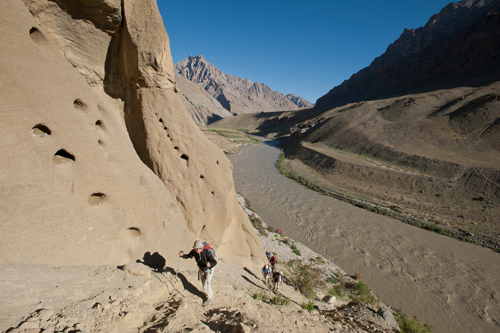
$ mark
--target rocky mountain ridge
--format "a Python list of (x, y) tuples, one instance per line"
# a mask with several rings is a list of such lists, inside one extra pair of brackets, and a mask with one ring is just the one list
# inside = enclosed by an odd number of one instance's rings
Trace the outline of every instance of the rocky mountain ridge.
[(361, 70), (319, 99), (315, 105), (319, 108), (330, 108), (357, 101), (387, 98), (412, 93), (417, 93), (457, 87), (464, 85), (481, 86), (498, 80), (500, 74), (500, 2), (496, 0), (466, 0), (448, 5), (437, 14), (431, 17), (425, 26), (417, 29), (405, 29), (399, 38), (387, 48), (386, 52), (376, 59), (367, 67)]
[(309, 102), (303, 98), (295, 94), (288, 94), (285, 96), (295, 104), (301, 108), (312, 108), (314, 105)]
[[(271, 90), (267, 85), (226, 74), (210, 63), (203, 56), (200, 55), (196, 56), (190, 56), (174, 65), (177, 75), (181, 76), (192, 82), (197, 84), (211, 95), (225, 109), (233, 115), (247, 113), (255, 113), (286, 110), (296, 110), (307, 107), (311, 107), (310, 103), (295, 95), (288, 97), (278, 92)], [(194, 100), (198, 99), (191, 91), (185, 100)], [(181, 94), (188, 95), (183, 89), (181, 83)], [(215, 114), (221, 115), (220, 113), (212, 112)]]

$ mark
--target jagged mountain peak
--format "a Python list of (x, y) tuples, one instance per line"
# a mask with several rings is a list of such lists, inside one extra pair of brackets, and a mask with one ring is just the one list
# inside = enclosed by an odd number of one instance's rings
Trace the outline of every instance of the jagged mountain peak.
[(233, 114), (252, 113), (291, 110), (297, 110), (307, 106), (299, 106), (284, 95), (278, 92), (274, 91), (265, 84), (256, 82), (224, 73), (205, 59), (202, 55), (188, 57), (175, 64), (175, 71), (189, 80), (197, 84), (205, 90), (217, 100), (225, 109)]

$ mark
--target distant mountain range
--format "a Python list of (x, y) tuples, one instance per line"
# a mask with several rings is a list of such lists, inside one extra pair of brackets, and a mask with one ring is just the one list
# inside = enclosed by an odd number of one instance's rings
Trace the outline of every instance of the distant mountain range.
[(176, 78), (185, 107), (198, 124), (207, 124), (225, 117), (240, 114), (292, 110), (314, 107), (308, 101), (294, 94), (284, 95), (270, 89), (267, 85), (260, 83), (255, 83), (249, 80), (226, 74), (210, 63), (203, 56), (199, 55), (186, 58), (175, 64)]
[(496, 81), (500, 78), (500, 14), (500, 0), (467, 0), (456, 3), (450, 3), (437, 14), (431, 17), (425, 26), (417, 29), (405, 29), (399, 38), (387, 48), (386, 52), (376, 59), (367, 67), (361, 70), (319, 99), (314, 107), (329, 108), (353, 102), (393, 97), (411, 93), (419, 93), (462, 86), (479, 86)]

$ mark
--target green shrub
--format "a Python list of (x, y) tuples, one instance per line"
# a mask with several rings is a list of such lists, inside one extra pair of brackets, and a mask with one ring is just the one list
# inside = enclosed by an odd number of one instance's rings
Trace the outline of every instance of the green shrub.
[(333, 277), (329, 276), (328, 278), (327, 276), (326, 282), (333, 284), (337, 283), (337, 282)]
[(298, 250), (294, 250), (294, 254), (298, 255), (296, 256), (301, 256), (301, 254), (300, 250), (296, 249)]
[(313, 301), (310, 301), (306, 304), (304, 301), (301, 305), (302, 309), (304, 309), (310, 312), (312, 312), (314, 309), (314, 305)]
[(290, 304), (290, 299), (285, 297), (280, 294), (277, 294), (269, 301), (273, 304), (281, 305), (285, 306), (289, 306)]
[(269, 232), (274, 232), (272, 233), (276, 232), (276, 229), (274, 227), (268, 226), (268, 228), (267, 228)]
[(400, 310), (394, 316), (401, 330), (400, 333), (432, 333), (432, 327), (427, 324), (421, 325), (417, 317), (415, 316), (411, 318)]
[(249, 220), (250, 220), (253, 226), (254, 227), (258, 229), (262, 226), (262, 220), (259, 218), (254, 215), (256, 214), (251, 214), (253, 215), (249, 216)]
[(269, 300), (269, 298), (266, 293), (262, 290), (260, 290), (257, 294), (256, 292), (253, 296), (252, 295), (253, 299), (259, 300), (265, 302)]
[(297, 246), (294, 244), (292, 244), (291, 247), (292, 250), (295, 251), (297, 250)]
[(368, 286), (362, 281), (355, 283), (354, 288), (356, 295), (351, 299), (365, 303), (372, 304), (376, 304), (377, 300), (373, 294)]
[(301, 292), (305, 297), (311, 298), (315, 298), (317, 294), (317, 290), (326, 288), (325, 281), (321, 279), (322, 269), (313, 266), (309, 264), (305, 264), (300, 261), (302, 260), (290, 260), (287, 264), (291, 271), (290, 275), (290, 279), (295, 288)]
[(335, 296), (338, 298), (342, 298), (346, 297), (347, 293), (347, 291), (344, 285), (340, 284), (336, 286), (335, 287), (328, 290), (328, 294)]

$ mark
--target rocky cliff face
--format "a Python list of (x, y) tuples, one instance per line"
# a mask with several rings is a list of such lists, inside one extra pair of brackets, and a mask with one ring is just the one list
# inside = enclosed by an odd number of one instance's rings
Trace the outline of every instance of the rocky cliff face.
[(197, 84), (187, 79), (179, 73), (175, 73), (175, 78), (178, 85), (181, 98), (186, 109), (193, 120), (200, 125), (206, 125), (226, 117), (231, 117), (234, 115), (227, 110), (210, 94)]
[(176, 72), (193, 82), (196, 83), (211, 95), (228, 111), (234, 115), (245, 113), (253, 113), (284, 110), (297, 110), (302, 108), (280, 93), (272, 90), (264, 84), (255, 83), (249, 80), (240, 78), (230, 75), (224, 73), (210, 63), (202, 56), (199, 55), (194, 57), (190, 56), (175, 65)]
[(0, 95), (2, 96), (0, 130), (6, 134), (0, 153), (0, 191), (2, 198), (0, 224), (6, 237), (0, 246), (0, 261), (61, 265), (90, 264), (124, 264), (142, 257), (147, 252), (158, 252), (172, 266), (177, 261), (179, 249), (188, 250), (196, 238), (206, 239), (215, 247), (220, 258), (243, 265), (265, 258), (262, 248), (250, 223), (238, 205), (231, 174), (232, 165), (220, 150), (205, 138), (186, 112), (179, 95), (166, 31), (154, 0), (78, 0), (5, 0), (0, 11), (0, 43), (2, 50)]
[(302, 108), (312, 108), (314, 105), (309, 102), (301, 97), (295, 94), (287, 94), (286, 97), (299, 107)]
[(500, 76), (500, 2), (496, 0), (467, 0), (456, 3), (451, 3), (431, 18), (425, 26), (417, 29), (405, 29), (398, 40), (389, 46), (384, 54), (377, 58), (367, 67), (355, 74), (348, 80), (333, 89), (317, 101), (316, 107), (328, 108), (356, 101), (386, 98), (411, 93), (418, 93), (467, 85), (478, 86), (497, 81)]

